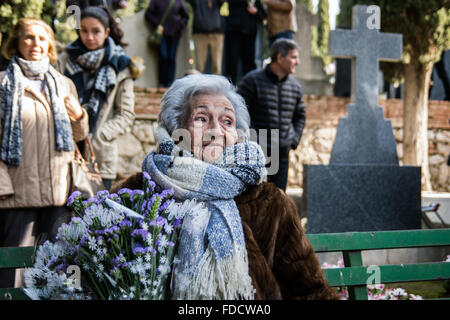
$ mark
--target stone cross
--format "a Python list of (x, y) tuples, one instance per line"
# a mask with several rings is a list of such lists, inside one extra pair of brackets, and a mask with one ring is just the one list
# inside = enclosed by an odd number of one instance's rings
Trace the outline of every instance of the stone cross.
[[(402, 34), (380, 33), (377, 25), (373, 25), (373, 18), (380, 20), (378, 6), (365, 6), (357, 5), (352, 8), (352, 30), (336, 29), (330, 33), (329, 44), (329, 54), (333, 56), (352, 59), (352, 91), (353, 101), (348, 108), (348, 118), (340, 118), (335, 142), (331, 154), (330, 163), (355, 164), (398, 164), (395, 138), (394, 138), (390, 121), (384, 119), (383, 110), (378, 105), (378, 73), (380, 60), (393, 61), (401, 59), (402, 51)], [(378, 17), (373, 17), (373, 15), (378, 13)]]
[(370, 11), (380, 12), (377, 6), (355, 6), (353, 10), (353, 30), (337, 30), (332, 32), (329, 52), (334, 55), (352, 58), (354, 100), (348, 107), (347, 117), (340, 117), (329, 165), (306, 165), (304, 172), (304, 191), (303, 195), (308, 219), (308, 233), (359, 232), (363, 231), (386, 230), (420, 229), (421, 217), (420, 211), (421, 195), (420, 190), (421, 180), (420, 167), (399, 166), (395, 140), (390, 120), (384, 118), (383, 109), (378, 106), (378, 61), (400, 59), (402, 46), (402, 36), (383, 33), (372, 27)]
[[(352, 18), (352, 30), (338, 29), (331, 31), (330, 36), (329, 54), (341, 58), (352, 57), (352, 93), (357, 106), (368, 106), (374, 109), (378, 106), (378, 73), (380, 60), (389, 61), (395, 61), (401, 59), (402, 51), (402, 34), (380, 33), (379, 31), (370, 19), (372, 14), (380, 13), (379, 6), (364, 6), (358, 5), (353, 7)], [(371, 11), (370, 8), (378, 8), (378, 10)]]

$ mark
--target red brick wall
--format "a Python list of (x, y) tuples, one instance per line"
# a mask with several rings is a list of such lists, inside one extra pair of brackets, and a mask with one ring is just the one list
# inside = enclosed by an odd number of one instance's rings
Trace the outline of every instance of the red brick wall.
[[(334, 124), (337, 125), (338, 119), (346, 115), (346, 106), (351, 102), (351, 98), (342, 98), (330, 96), (304, 96), (306, 107), (307, 105), (307, 122), (313, 123), (314, 122)], [(149, 117), (156, 117), (159, 111), (159, 102), (166, 89), (142, 88), (135, 88), (135, 110), (138, 116)], [(435, 128), (450, 129), (450, 102), (446, 101), (441, 101), (433, 100), (429, 102), (429, 109), (428, 128)], [(384, 107), (384, 111), (385, 117), (391, 119), (394, 126), (401, 126), (403, 121), (403, 100), (399, 99), (379, 99), (379, 105)]]

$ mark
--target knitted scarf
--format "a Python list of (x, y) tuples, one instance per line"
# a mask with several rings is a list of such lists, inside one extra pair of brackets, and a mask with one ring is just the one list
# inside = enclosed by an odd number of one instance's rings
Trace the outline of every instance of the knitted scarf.
[[(261, 183), (266, 174), (264, 153), (256, 143), (245, 141), (225, 149), (220, 159), (211, 164), (195, 158), (188, 152), (175, 145), (164, 127), (159, 126), (156, 133), (159, 146), (159, 153), (151, 152), (145, 159), (142, 167), (161, 188), (174, 188), (174, 197), (177, 203), (168, 210), (186, 210), (178, 242), (178, 248), (175, 258), (172, 293), (174, 299), (253, 299), (254, 291), (248, 271), (248, 261), (244, 235), (240, 215), (234, 198), (246, 190), (248, 186)], [(193, 211), (186, 207), (186, 203), (191, 204), (196, 201)]]
[[(103, 48), (97, 50), (89, 51), (83, 44), (80, 39), (67, 45), (66, 50), (69, 56), (68, 62), (65, 68), (65, 74), (74, 81), (80, 96), (80, 102), (88, 113), (90, 124), (90, 131), (93, 132), (100, 112), (105, 101), (106, 101), (111, 90), (116, 85), (117, 73), (121, 71), (128, 66), (131, 61), (130, 57), (126, 54), (122, 47), (116, 44), (112, 38), (108, 37)], [(86, 82), (83, 78), (83, 72), (90, 72), (90, 78), (95, 77)]]
[(45, 93), (49, 102), (53, 115), (55, 129), (56, 149), (60, 151), (70, 151), (74, 150), (71, 124), (65, 106), (60, 80), (58, 73), (49, 63), (48, 57), (40, 61), (28, 61), (14, 55), (6, 70), (6, 73), (0, 85), (0, 116), (2, 120), (2, 129), (1, 160), (11, 166), (20, 166), (22, 155), (22, 113), (24, 94), (24, 83), (28, 77), (33, 80), (43, 80)]

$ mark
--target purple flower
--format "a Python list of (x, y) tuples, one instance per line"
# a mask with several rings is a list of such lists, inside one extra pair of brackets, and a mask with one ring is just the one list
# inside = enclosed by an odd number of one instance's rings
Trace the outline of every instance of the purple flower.
[(67, 206), (70, 207), (71, 207), (73, 203), (76, 199), (77, 198), (81, 196), (81, 192), (79, 191), (74, 191), (69, 197), (67, 200)]
[(149, 251), (149, 249), (142, 246), (141, 244), (137, 243), (136, 243), (134, 248), (133, 249), (133, 254), (135, 255), (140, 254), (144, 254)]
[(90, 198), (82, 203), (84, 207), (88, 206), (90, 204), (100, 204), (102, 202), (102, 198), (101, 200), (98, 196), (94, 196)]
[(143, 196), (144, 194), (145, 193), (141, 190), (137, 189), (135, 190), (133, 190), (130, 195), (130, 198), (133, 199), (135, 195), (138, 195)]
[(177, 218), (177, 220), (176, 218), (173, 224), (173, 227), (176, 228), (179, 226), (180, 226), (181, 222), (181, 219)]
[(67, 269), (68, 265), (64, 263), (61, 264), (60, 264), (56, 267), (56, 271), (59, 272)]
[(112, 276), (113, 276), (113, 274), (119, 269), (115, 267), (114, 268), (110, 270), (109, 274)]
[(144, 171), (142, 172), (144, 179), (145, 179), (150, 182), (151, 180), (151, 178), (148, 172)]
[(157, 225), (162, 227), (166, 224), (168, 223), (167, 219), (161, 216), (158, 216), (156, 220), (155, 220), (157, 224)]
[(125, 260), (125, 258), (122, 252), (118, 255), (120, 256), (115, 257), (112, 261), (114, 268), (124, 268), (128, 266), (130, 264), (126, 262), (126, 261), (122, 263), (121, 262), (122, 259)]
[(131, 234), (131, 236), (137, 238), (137, 237), (141, 237), (144, 241), (145, 240), (148, 234), (148, 231), (147, 231), (143, 229), (135, 229)]
[(104, 231), (104, 234), (108, 234), (108, 233), (112, 234), (116, 231), (119, 231), (120, 229), (119, 227), (115, 226), (111, 226), (110, 228), (106, 228)]
[(78, 217), (72, 217), (71, 222), (78, 223), (82, 222), (82, 219)]
[(172, 197), (174, 194), (174, 189), (172, 188), (164, 190), (160, 193), (160, 196), (162, 200), (168, 198), (168, 197)]
[(148, 200), (144, 200), (142, 204), (140, 210), (141, 208), (140, 212), (144, 212), (146, 211), (147, 201)]
[(79, 246), (83, 246), (87, 240), (89, 238), (87, 237), (89, 236), (85, 235), (80, 239)]
[(132, 226), (132, 222), (126, 219), (125, 219), (121, 221), (119, 225), (120, 229), (121, 228), (131, 227)]
[(46, 267), (49, 267), (55, 263), (58, 259), (56, 258), (51, 258), (49, 262), (47, 263)]
[(158, 212), (162, 212), (168, 208), (174, 201), (173, 199), (169, 199), (171, 200), (166, 200), (160, 207), (158, 210)]
[(106, 197), (118, 203), (121, 203), (121, 199), (117, 193), (112, 193), (114, 194), (110, 194), (110, 195)]
[(120, 197), (122, 194), (126, 194), (130, 195), (132, 192), (132, 190), (128, 188), (123, 188), (119, 190), (118, 193)]
[(110, 193), (106, 190), (100, 190), (102, 191), (98, 191), (96, 195), (98, 195), (96, 196), (100, 198), (104, 197), (107, 197), (109, 194)]
[(152, 198), (148, 201), (147, 208), (148, 210), (152, 210), (151, 209), (153, 205), (156, 200), (157, 195), (158, 196), (157, 194), (153, 194)]

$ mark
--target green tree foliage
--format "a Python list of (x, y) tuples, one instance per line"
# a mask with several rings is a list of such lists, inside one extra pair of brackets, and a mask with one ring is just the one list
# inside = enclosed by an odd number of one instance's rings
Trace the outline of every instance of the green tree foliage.
[(43, 10), (44, 5), (46, 1), (44, 0), (3, 0), (0, 5), (0, 32), (4, 35), (2, 36), (8, 35), (9, 31), (16, 24), (20, 18), (25, 17), (36, 18), (40, 18)]
[(328, 55), (328, 41), (330, 29), (329, 16), (329, 0), (319, 0), (317, 16), (318, 16), (318, 26), (311, 27), (312, 38), (311, 51), (313, 56), (316, 56), (321, 58), (325, 66), (329, 65), (334, 59)]
[(332, 62), (332, 58), (328, 54), (328, 39), (330, 30), (329, 13), (329, 0), (320, 0), (319, 2), (317, 16), (318, 14), (318, 28), (317, 43), (319, 51), (320, 56), (324, 62), (325, 66)]
[(150, 2), (150, 0), (135, 0), (135, 12), (140, 12), (138, 11), (143, 10), (147, 8)]

